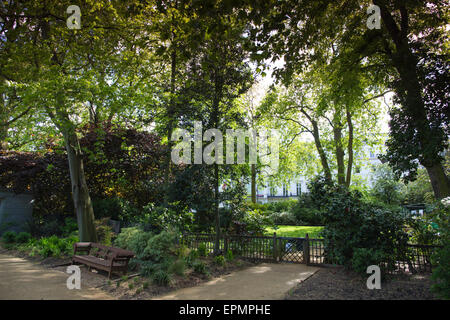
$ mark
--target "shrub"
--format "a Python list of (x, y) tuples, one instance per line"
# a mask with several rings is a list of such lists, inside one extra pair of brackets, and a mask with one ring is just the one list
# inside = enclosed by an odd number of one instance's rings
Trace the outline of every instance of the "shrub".
[(352, 259), (352, 266), (353, 270), (365, 276), (367, 269), (367, 267), (371, 265), (377, 265), (383, 270), (382, 266), (385, 260), (384, 253), (380, 250), (375, 249), (371, 248), (355, 248)]
[(58, 257), (62, 255), (71, 255), (73, 251), (73, 243), (78, 242), (78, 238), (74, 236), (67, 238), (59, 238), (54, 235), (53, 236), (39, 239), (36, 244), (37, 249), (39, 255), (45, 258), (51, 256)]
[(75, 234), (78, 230), (78, 225), (76, 219), (68, 217), (70, 218), (64, 218), (64, 222), (63, 226), (60, 227), (61, 233), (63, 237), (67, 237)]
[(432, 278), (433, 282), (432, 289), (437, 295), (445, 299), (450, 299), (450, 197), (449, 197), (442, 200), (439, 206), (435, 211), (435, 222), (438, 227), (442, 248), (436, 250), (432, 257), (432, 262), (437, 266), (433, 269)]
[(112, 226), (108, 225), (109, 218), (104, 218), (100, 220), (96, 220), (95, 223), (96, 231), (99, 243), (103, 244), (107, 246), (111, 246), (112, 244), (112, 240), (115, 234), (112, 230)]
[(225, 264), (225, 257), (221, 255), (219, 255), (215, 257), (214, 260), (215, 264), (219, 265), (220, 266), (224, 266)]
[(170, 265), (169, 270), (169, 272), (180, 276), (183, 276), (185, 272), (186, 266), (186, 264), (185, 260), (181, 259), (178, 259)]
[(234, 260), (234, 256), (232, 250), (228, 249), (230, 250), (227, 250), (225, 258), (226, 258), (226, 260), (230, 262)]
[(159, 234), (152, 237), (148, 240), (147, 245), (139, 258), (143, 260), (149, 260), (155, 263), (161, 263), (168, 258), (167, 257), (171, 255), (175, 255), (175, 241), (177, 237), (176, 233), (171, 232), (167, 231), (164, 231)]
[(161, 286), (165, 286), (169, 285), (171, 281), (171, 277), (169, 273), (167, 271), (161, 270), (157, 270), (152, 276), (152, 280), (154, 284)]
[(199, 255), (198, 251), (196, 250), (191, 250), (188, 255), (187, 255), (185, 259), (186, 263), (189, 267), (192, 267), (193, 263), (198, 259)]
[(21, 232), (17, 235), (16, 240), (16, 242), (21, 243), (27, 243), (31, 238), (31, 234), (27, 232)]
[(131, 241), (135, 236), (141, 232), (142, 232), (139, 228), (135, 227), (132, 227), (128, 228), (123, 228), (114, 241), (114, 245), (121, 248), (129, 250), (134, 251), (131, 247)]
[(3, 233), (2, 238), (4, 242), (8, 244), (13, 243), (15, 243), (17, 238), (17, 233), (13, 231), (7, 231)]
[(208, 272), (207, 267), (205, 263), (201, 261), (195, 261), (192, 266), (194, 271), (197, 273), (203, 274), (207, 274)]
[[(350, 268), (353, 266), (353, 256), (356, 248), (363, 248), (367, 249), (380, 250), (386, 261), (390, 261), (406, 251), (406, 246), (408, 239), (408, 235), (403, 229), (407, 221), (406, 217), (398, 212), (391, 211), (368, 204), (362, 201), (360, 192), (354, 191), (350, 191), (337, 185), (328, 192), (328, 208), (324, 213), (325, 223), (325, 227), (323, 231), (324, 243), (332, 262), (346, 266)], [(359, 255), (367, 254), (369, 253), (360, 251)], [(372, 256), (376, 253), (371, 250)]]
[(281, 212), (275, 212), (270, 215), (270, 219), (272, 220), (274, 224), (287, 225), (296, 225), (298, 221), (295, 216), (292, 212), (288, 212), (285, 211)]
[(207, 255), (207, 248), (205, 243), (200, 243), (197, 249), (197, 251), (199, 255), (199, 256), (206, 257)]

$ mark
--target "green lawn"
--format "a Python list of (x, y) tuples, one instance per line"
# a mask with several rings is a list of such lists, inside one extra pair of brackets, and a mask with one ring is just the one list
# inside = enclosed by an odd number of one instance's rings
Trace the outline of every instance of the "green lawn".
[(271, 236), (275, 231), (277, 236), (288, 237), (305, 237), (308, 232), (310, 238), (319, 238), (318, 233), (324, 228), (320, 226), (282, 226), (276, 226), (275, 228), (269, 227), (266, 228), (265, 235)]

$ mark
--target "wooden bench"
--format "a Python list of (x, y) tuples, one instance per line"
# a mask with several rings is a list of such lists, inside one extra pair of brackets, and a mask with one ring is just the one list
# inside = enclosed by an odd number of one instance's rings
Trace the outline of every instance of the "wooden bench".
[(108, 272), (108, 278), (111, 278), (112, 273), (121, 271), (126, 275), (129, 260), (134, 257), (134, 253), (130, 251), (119, 248), (105, 246), (97, 243), (85, 242), (74, 243), (74, 254), (72, 258), (72, 264), (78, 263), (87, 265), (90, 268), (100, 269)]

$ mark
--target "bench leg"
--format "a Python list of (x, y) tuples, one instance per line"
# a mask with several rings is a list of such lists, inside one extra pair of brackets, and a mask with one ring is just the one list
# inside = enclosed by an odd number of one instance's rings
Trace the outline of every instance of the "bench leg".
[(111, 270), (109, 270), (108, 275), (108, 279), (111, 279), (111, 274), (112, 274)]

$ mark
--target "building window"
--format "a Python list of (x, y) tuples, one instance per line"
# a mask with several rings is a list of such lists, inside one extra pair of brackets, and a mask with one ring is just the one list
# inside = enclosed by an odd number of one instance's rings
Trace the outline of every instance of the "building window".
[(296, 186), (297, 191), (297, 195), (300, 196), (302, 191), (301, 190), (301, 183), (297, 183)]

